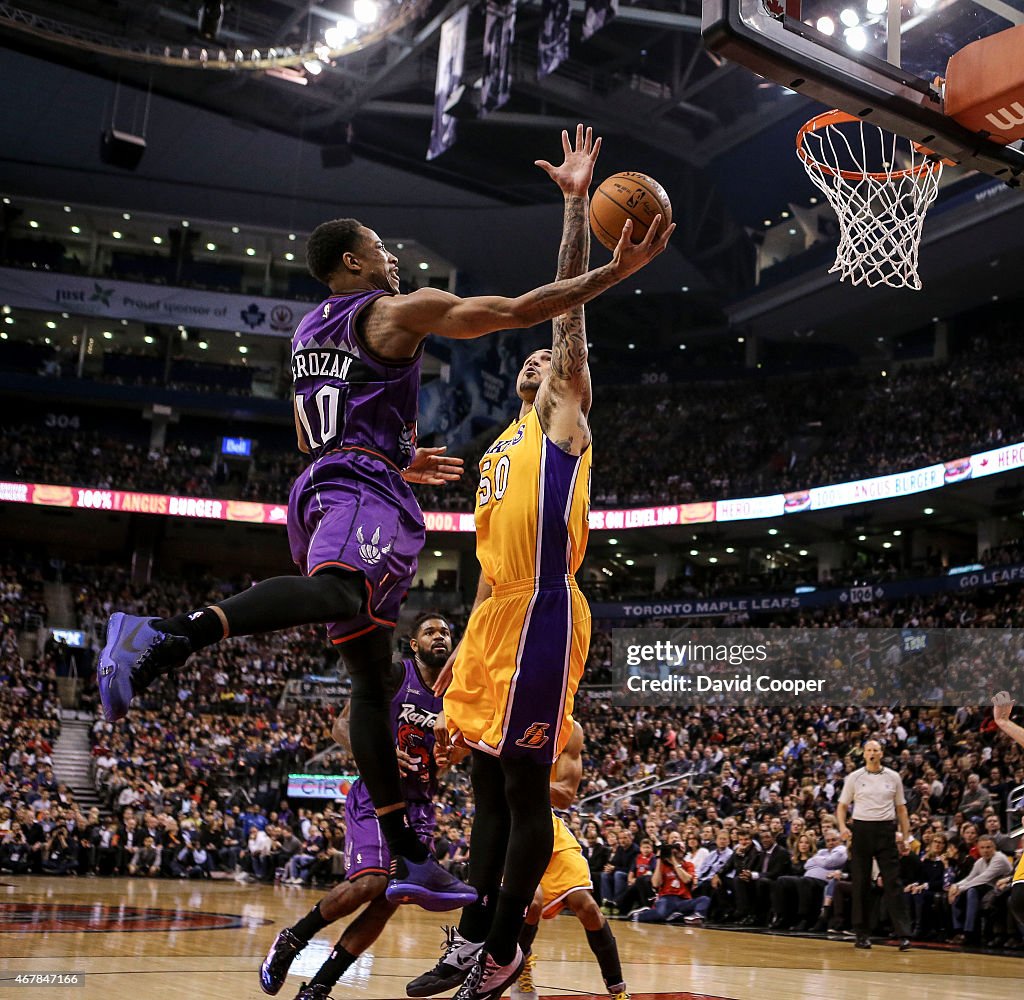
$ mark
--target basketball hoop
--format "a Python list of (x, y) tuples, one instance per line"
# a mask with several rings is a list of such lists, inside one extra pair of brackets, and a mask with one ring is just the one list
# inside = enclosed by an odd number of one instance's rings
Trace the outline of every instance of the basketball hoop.
[[(840, 235), (835, 264), (829, 269), (852, 283), (922, 289), (917, 270), (919, 248), (926, 212), (937, 196), (943, 161), (921, 145), (895, 135), (844, 112), (835, 110), (816, 116), (799, 129), (796, 139), (797, 153), (814, 185), (824, 194), (839, 219)], [(871, 170), (876, 163), (881, 169)]]

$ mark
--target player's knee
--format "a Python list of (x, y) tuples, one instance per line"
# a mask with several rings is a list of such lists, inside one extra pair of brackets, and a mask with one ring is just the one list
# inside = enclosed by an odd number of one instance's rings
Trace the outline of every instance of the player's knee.
[(571, 908), (586, 930), (598, 930), (603, 925), (605, 918), (601, 912), (593, 896), (588, 892), (581, 891), (571, 895), (567, 901), (567, 905)]
[(348, 570), (330, 568), (317, 573), (312, 579), (317, 585), (318, 596), (329, 610), (328, 614), (338, 621), (344, 621), (355, 617), (362, 609), (365, 596), (365, 584), (361, 573)]
[(1009, 908), (1012, 915), (1019, 924), (1024, 928), (1024, 882), (1017, 882), (1012, 885), (1009, 900)]
[(370, 874), (357, 879), (350, 884), (353, 890), (353, 897), (356, 905), (362, 905), (374, 901), (379, 897), (383, 899), (387, 884), (387, 879), (384, 875)]

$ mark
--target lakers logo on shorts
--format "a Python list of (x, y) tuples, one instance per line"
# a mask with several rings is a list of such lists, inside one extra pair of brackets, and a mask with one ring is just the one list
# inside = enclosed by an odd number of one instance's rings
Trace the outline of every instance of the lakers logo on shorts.
[(546, 733), (549, 728), (549, 724), (533, 722), (526, 730), (521, 738), (516, 741), (516, 745), (525, 748), (534, 749), (538, 749), (544, 746), (550, 740)]

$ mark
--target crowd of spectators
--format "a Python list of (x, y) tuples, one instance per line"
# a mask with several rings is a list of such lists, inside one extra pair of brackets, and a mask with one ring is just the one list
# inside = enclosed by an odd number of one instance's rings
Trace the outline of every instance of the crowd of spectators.
[[(58, 871), (62, 849), (60, 822), (77, 810), (72, 792), (53, 773), (51, 753), (61, 730), (55, 663), (51, 657), (24, 657), (22, 639), (29, 635), (28, 645), (35, 651), (34, 629), (46, 620), (46, 609), (39, 591), (38, 575), (6, 564), (0, 572), (0, 742), (0, 867), (15, 869), (33, 863), (41, 870)], [(51, 818), (44, 827), (35, 828), (35, 816), (42, 814)]]
[[(643, 921), (724, 924), (838, 935), (850, 930), (849, 865), (835, 834), (835, 807), (845, 774), (860, 765), (863, 740), (878, 737), (907, 791), (913, 841), (900, 848), (917, 938), (1018, 949), (1024, 944), (1006, 905), (1008, 870), (1019, 848), (1017, 815), (1007, 809), (1010, 790), (1024, 782), (1024, 752), (995, 729), (987, 708), (747, 707), (671, 706), (622, 709), (601, 686), (584, 686), (575, 706), (586, 737), (579, 799), (567, 818), (591, 866), (596, 894), (608, 913)], [(0, 691), (0, 868), (19, 873), (225, 878), (304, 885), (329, 883), (342, 875), (344, 816), (338, 803), (318, 802), (310, 809), (284, 797), (285, 776), (297, 769), (353, 774), (351, 758), (331, 741), (330, 728), (339, 704), (280, 700), (287, 679), (330, 669), (317, 630), (227, 641), (152, 687), (124, 721), (111, 725), (97, 718), (91, 729), (95, 785), (102, 807), (84, 815), (52, 766), (52, 749), (59, 731), (54, 662), (22, 660), (15, 628), (7, 624), (2, 635), (3, 675)], [(855, 608), (836, 608), (798, 619), (803, 626), (1020, 625), (1024, 601), (1019, 589)], [(67, 568), (81, 627), (94, 631), (113, 607), (167, 615), (228, 593), (247, 582), (167, 581), (138, 588), (118, 569)], [(463, 770), (457, 770), (438, 798), (436, 854), (449, 869), (464, 874), (471, 847), (472, 793)], [(596, 630), (586, 681), (610, 661), (610, 634)], [(874, 918), (878, 932), (887, 929), (880, 891)]]
[[(591, 416), (596, 449), (609, 459), (595, 462), (591, 500), (595, 507), (622, 507), (770, 494), (922, 467), (1014, 441), (1024, 436), (1024, 419), (1015, 401), (1024, 366), (1007, 338), (994, 331), (951, 361), (895, 368), (883, 378), (876, 369), (747, 379), (723, 383), (691, 382), (647, 386), (641, 394), (622, 387), (597, 387)], [(144, 444), (148, 428), (141, 421), (134, 436), (8, 424), (0, 441), (0, 476), (13, 479), (180, 494), (229, 496), (280, 504), (305, 460), (296, 451), (276, 445), (257, 449), (249, 466), (228, 468), (211, 449), (217, 430), (211, 425), (208, 447), (175, 439), (153, 452)], [(469, 469), (460, 484), (417, 490), (423, 509), (473, 510), (476, 455), (467, 455)]]

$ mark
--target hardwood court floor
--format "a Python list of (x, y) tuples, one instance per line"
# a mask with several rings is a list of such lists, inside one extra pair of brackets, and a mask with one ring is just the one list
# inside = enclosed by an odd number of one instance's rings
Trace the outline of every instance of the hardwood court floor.
[[(306, 912), (320, 896), (312, 890), (218, 882), (23, 878), (0, 875), (0, 998), (73, 1000), (239, 1000), (260, 998), (257, 967), (278, 930)], [(921, 949), (901, 954), (895, 948), (878, 944), (869, 952), (856, 951), (850, 942), (612, 922), (633, 1000), (685, 1000), (690, 997), (738, 1000), (836, 1000), (837, 996), (866, 1000), (937, 1000), (941, 998), (1019, 998), (1024, 959)], [(395, 1000), (405, 997), (405, 982), (434, 964), (440, 949), (443, 918), (411, 907), (401, 909), (372, 950), (362, 957), (332, 993), (336, 999)], [(536, 943), (538, 993), (543, 998), (603, 996), (602, 982), (578, 921), (565, 916), (544, 922)], [(279, 998), (292, 1000), (304, 978), (309, 979), (329, 952), (336, 935), (331, 927), (302, 952)], [(12, 983), (14, 973), (41, 972), (86, 972), (84, 989), (45, 986), (25, 991)]]

